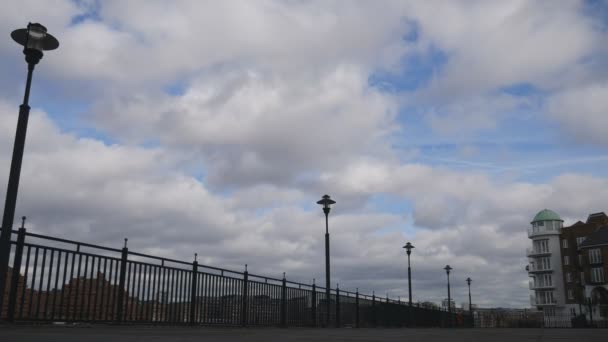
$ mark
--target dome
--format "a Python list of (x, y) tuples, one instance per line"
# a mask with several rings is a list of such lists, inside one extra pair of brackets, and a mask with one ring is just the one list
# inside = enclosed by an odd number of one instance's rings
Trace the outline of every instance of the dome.
[(545, 209), (536, 214), (536, 215), (531, 223), (542, 221), (559, 221), (563, 222), (563, 221), (558, 214), (553, 211), (548, 209)]

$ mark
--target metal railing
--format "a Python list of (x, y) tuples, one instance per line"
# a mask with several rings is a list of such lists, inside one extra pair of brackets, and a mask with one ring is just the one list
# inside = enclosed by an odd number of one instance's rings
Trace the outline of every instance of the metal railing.
[[(418, 305), (409, 306), (404, 302), (337, 289), (330, 289), (330, 298), (326, 298), (325, 288), (312, 285), (289, 281), (284, 277), (280, 279), (198, 264), (197, 260), (188, 262), (138, 253), (129, 250), (126, 243), (122, 249), (111, 248), (27, 232), (24, 227), (12, 232), (16, 239), (10, 241), (14, 248), (12, 267), (7, 275), (7, 299), (0, 312), (0, 319), (8, 321), (142, 323), (241, 326), (333, 326), (337, 327), (416, 326), (472, 326), (472, 319), (469, 314), (447, 312)], [(327, 300), (331, 309), (327, 313)]]

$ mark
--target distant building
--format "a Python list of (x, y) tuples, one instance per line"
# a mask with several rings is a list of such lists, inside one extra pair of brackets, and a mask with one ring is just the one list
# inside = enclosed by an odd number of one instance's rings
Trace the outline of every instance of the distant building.
[[(442, 300), (442, 308), (446, 310), (447, 310), (448, 306), (448, 299), (446, 298)], [(450, 306), (452, 311), (455, 311), (456, 307), (456, 305), (454, 299), (450, 298)]]
[(608, 216), (602, 212), (589, 215), (585, 223), (579, 221), (568, 227), (563, 227), (563, 221), (558, 214), (550, 210), (546, 209), (539, 212), (531, 222), (532, 227), (528, 228), (528, 235), (532, 242), (532, 248), (528, 248), (527, 253), (530, 262), (526, 268), (531, 279), (529, 286), (532, 293), (530, 297), (532, 305), (543, 311), (544, 317), (585, 314), (589, 320), (593, 314), (593, 320), (608, 320), (608, 285), (605, 276), (608, 272), (608, 268), (604, 260), (608, 260)]

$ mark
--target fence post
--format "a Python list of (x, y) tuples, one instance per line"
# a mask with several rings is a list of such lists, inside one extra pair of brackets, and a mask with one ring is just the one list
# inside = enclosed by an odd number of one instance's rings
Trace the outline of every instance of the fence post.
[(587, 297), (589, 309), (590, 321), (590, 326), (593, 327), (593, 310), (591, 298)]
[(282, 327), (286, 327), (286, 321), (287, 323), (286, 316), (286, 303), (287, 299), (286, 292), (286, 283), (285, 272), (283, 273), (282, 286), (281, 309), (281, 325)]
[(339, 284), (337, 284), (336, 291), (336, 328), (338, 328), (341, 326), (340, 323), (340, 299), (339, 288)]
[(317, 312), (316, 293), (316, 287), (315, 280), (313, 277), (312, 294), (311, 312), (312, 316), (312, 326), (316, 328), (317, 322)]
[(248, 276), (247, 263), (245, 266), (245, 270), (243, 280), (242, 306), (241, 319), (241, 325), (243, 326), (247, 326), (248, 314)]
[[(9, 296), (8, 300), (7, 317), (8, 322), (14, 322), (14, 313), (17, 299), (18, 295), (18, 286), (22, 260), (23, 251), (24, 247), (24, 242), (26, 235), (26, 230), (24, 225), (26, 218), (24, 215), (22, 218), (22, 225), (20, 229), (19, 227), (15, 253)], [(25, 284), (24, 282), (22, 291), (25, 291)]]
[(376, 307), (375, 292), (373, 292), (372, 297), (372, 325), (373, 327), (377, 327), (377, 318)]
[(198, 270), (197, 253), (195, 253), (195, 258), (193, 264), (191, 284), (191, 288), (190, 311), (190, 325), (194, 325), (195, 324), (196, 302), (197, 284)]
[(126, 272), (128, 252), (127, 244), (128, 240), (127, 238), (124, 239), (125, 243), (122, 251), (121, 262), (119, 280), (117, 300), (117, 315), (116, 320), (121, 323), (123, 316), (123, 309), (125, 289), (124, 287), (125, 285)]
[(356, 328), (359, 328), (359, 292), (357, 287), (356, 294), (355, 302), (356, 312)]

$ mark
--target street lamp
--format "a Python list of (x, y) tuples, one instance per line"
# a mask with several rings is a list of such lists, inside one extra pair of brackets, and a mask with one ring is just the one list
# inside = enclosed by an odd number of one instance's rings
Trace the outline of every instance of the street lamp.
[(469, 313), (472, 314), (471, 294), (471, 290), (470, 287), (472, 280), (469, 276), (466, 280), (467, 284), (468, 284), (469, 298)]
[(326, 263), (326, 300), (327, 310), (326, 323), (329, 327), (330, 319), (330, 251), (329, 237), (328, 228), (328, 217), (330, 210), (330, 205), (337, 203), (329, 197), (327, 194), (322, 196), (322, 199), (316, 202), (318, 204), (323, 206), (323, 211), (325, 215), (326, 221), (325, 247)]
[(23, 51), (28, 67), (28, 71), (24, 96), (23, 103), (20, 107), (8, 183), (0, 237), (0, 308), (2, 308), (5, 291), (6, 275), (8, 267), (10, 252), (10, 240), (14, 217), (22, 162), (30, 108), (28, 104), (33, 71), (35, 66), (43, 56), (43, 51), (56, 49), (59, 45), (58, 40), (46, 31), (48, 30), (42, 25), (37, 23), (29, 23), (27, 28), (14, 30), (11, 34), (12, 39), (24, 47)]
[(408, 260), (408, 283), (409, 303), (410, 308), (412, 305), (412, 297), (411, 278), (411, 273), (410, 260), (411, 250), (415, 248), (410, 242), (407, 242), (405, 246), (402, 248), (406, 249)]
[(448, 265), (446, 265), (444, 269), (446, 271), (447, 277), (447, 282), (448, 300), (448, 304), (447, 302), (448, 310), (448, 323), (450, 327), (451, 325), (451, 301), (450, 284), (449, 277), (450, 271), (453, 269)]

